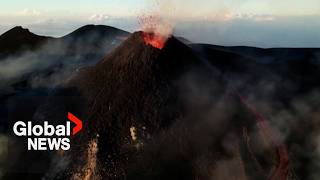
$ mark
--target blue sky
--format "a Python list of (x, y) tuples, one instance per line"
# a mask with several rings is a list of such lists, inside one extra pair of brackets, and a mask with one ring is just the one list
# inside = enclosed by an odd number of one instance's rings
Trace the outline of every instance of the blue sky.
[[(185, 36), (193, 41), (225, 45), (248, 45), (265, 47), (284, 46), (292, 46), (297, 47), (304, 46), (320, 47), (320, 39), (319, 35), (320, 29), (320, 0), (54, 0), (1, 0), (0, 13), (0, 34), (17, 25), (21, 25), (38, 34), (54, 36), (62, 36), (79, 27), (86, 24), (103, 24), (115, 26), (129, 31), (133, 31), (139, 29), (138, 20), (138, 16), (149, 14), (157, 14), (165, 18), (170, 18), (174, 23), (175, 33)], [(193, 26), (196, 22), (197, 26)]]

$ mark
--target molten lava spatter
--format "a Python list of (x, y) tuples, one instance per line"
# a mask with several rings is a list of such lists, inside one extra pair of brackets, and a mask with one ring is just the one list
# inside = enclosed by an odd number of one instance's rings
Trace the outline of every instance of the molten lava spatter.
[(158, 49), (162, 49), (164, 46), (167, 39), (168, 38), (164, 37), (161, 35), (157, 33), (154, 33), (142, 32), (143, 39), (146, 45), (150, 45)]
[(146, 45), (150, 45), (158, 49), (162, 49), (164, 46), (167, 40), (172, 34), (172, 26), (171, 24), (160, 17), (151, 15), (152, 16), (141, 16), (139, 20), (139, 23), (143, 32), (142, 33), (143, 39)]

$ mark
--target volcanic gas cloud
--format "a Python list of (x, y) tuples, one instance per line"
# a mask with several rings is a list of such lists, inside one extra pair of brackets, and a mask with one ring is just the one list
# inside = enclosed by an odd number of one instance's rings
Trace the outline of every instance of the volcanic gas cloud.
[(150, 45), (158, 49), (162, 49), (164, 46), (167, 40), (172, 34), (172, 25), (169, 23), (158, 17), (152, 16), (146, 16), (140, 18), (140, 27), (141, 25), (143, 31), (142, 33), (143, 39), (146, 45)]

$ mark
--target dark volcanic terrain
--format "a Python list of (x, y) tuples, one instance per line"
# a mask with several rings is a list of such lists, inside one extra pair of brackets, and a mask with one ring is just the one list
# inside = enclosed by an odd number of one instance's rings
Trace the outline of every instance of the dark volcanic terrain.
[(23, 51), (30, 50), (34, 50), (44, 44), (47, 40), (51, 39), (52, 38), (37, 35), (32, 33), (27, 29), (22, 28), (21, 26), (17, 26), (1, 35), (0, 38), (0, 58), (4, 58), (6, 56)]
[[(7, 174), (3, 177), (10, 179), (20, 178), (35, 179), (42, 177), (46, 179), (274, 179), (317, 179), (319, 166), (317, 161), (320, 157), (318, 150), (320, 99), (318, 78), (320, 78), (319, 49), (263, 49), (247, 47), (226, 47), (198, 44), (186, 45), (173, 36), (169, 38), (161, 50), (145, 44), (142, 32), (128, 33), (111, 27), (89, 25), (81, 28), (61, 38), (37, 37), (32, 40), (23, 40), (29, 47), (23, 46), (22, 53), (6, 56), (2, 61), (6, 62), (15, 61), (17, 57), (36, 57), (42, 61), (55, 62), (36, 70), (32, 68), (21, 76), (7, 79), (0, 90), (4, 92), (0, 104), (7, 108), (7, 102), (13, 97), (37, 96), (41, 95), (46, 97), (46, 101), (39, 103), (32, 118), (36, 122), (47, 120), (53, 123), (63, 123), (65, 110), (75, 112), (84, 120), (83, 131), (72, 139), (71, 150), (63, 153), (29, 152), (25, 154), (18, 154), (23, 161), (12, 161)], [(71, 103), (63, 98), (74, 97), (84, 104)], [(42, 167), (35, 173), (27, 173), (33, 166)], [(17, 173), (9, 171), (17, 167), (27, 172)], [(41, 157), (45, 161), (34, 162), (33, 157)], [(49, 81), (52, 86), (44, 86), (42, 81)], [(72, 72), (60, 76), (66, 70)], [(38, 87), (45, 87), (43, 93)], [(54, 77), (60, 81), (50, 81)], [(30, 56), (28, 52), (37, 52)]]
[[(83, 116), (89, 120), (84, 123), (86, 128), (81, 137), (75, 139), (72, 150), (65, 155), (73, 163), (66, 166), (60, 171), (49, 172), (50, 176), (56, 178), (103, 179), (209, 179), (214, 176), (220, 179), (229, 179), (236, 176), (238, 179), (255, 178), (267, 179), (271, 177), (282, 179), (290, 175), (288, 164), (286, 148), (280, 149), (278, 144), (274, 144), (273, 132), (268, 129), (268, 122), (260, 122), (255, 113), (228, 83), (224, 78), (224, 74), (229, 72), (231, 65), (236, 65), (234, 61), (230, 59), (230, 63), (220, 67), (218, 64), (208, 65), (190, 48), (173, 37), (169, 38), (165, 45), (161, 50), (145, 44), (141, 32), (136, 32), (122, 44), (94, 66), (79, 71), (69, 83), (64, 88), (72, 90), (84, 98), (88, 107)], [(220, 58), (228, 59), (229, 54), (221, 52)], [(246, 64), (247, 68), (257, 65), (253, 62)], [(233, 69), (235, 74), (247, 70), (240, 67), (239, 72)], [(236, 55), (232, 58), (242, 58)], [(61, 94), (67, 90), (63, 89)]]

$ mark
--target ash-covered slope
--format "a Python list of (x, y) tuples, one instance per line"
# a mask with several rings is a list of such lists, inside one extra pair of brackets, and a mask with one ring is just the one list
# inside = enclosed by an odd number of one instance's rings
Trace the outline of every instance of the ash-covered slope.
[[(135, 33), (121, 45), (96, 65), (81, 72), (70, 82), (69, 86), (78, 88), (80, 92), (88, 101), (88, 121), (86, 125), (90, 131), (85, 142), (87, 143), (97, 138), (99, 150), (97, 156), (98, 161), (104, 164), (98, 171), (99, 175), (110, 178), (127, 177), (130, 167), (134, 164), (133, 160), (137, 158), (138, 149), (144, 147), (162, 132), (182, 119), (187, 110), (182, 98), (181, 91), (185, 91), (186, 95), (191, 90), (183, 89), (182, 84), (186, 85), (188, 75), (198, 79), (208, 80), (207, 83), (216, 85), (214, 89), (220, 93), (223, 89), (217, 80), (209, 78), (210, 73), (197, 58), (191, 49), (173, 37), (168, 39), (163, 49), (161, 50), (145, 44), (142, 36), (142, 32)], [(137, 138), (135, 141), (131, 136), (131, 131), (135, 128)], [(186, 176), (179, 173), (177, 178)], [(79, 162), (86, 161), (80, 157)], [(78, 151), (86, 152), (87, 148)], [(88, 147), (84, 144), (82, 147)]]
[[(87, 143), (99, 136), (97, 140), (99, 149), (97, 159), (105, 165), (98, 170), (100, 176), (111, 178), (116, 178), (125, 177), (129, 167), (134, 159), (138, 147), (143, 146), (155, 136), (165, 129), (169, 127), (180, 118), (183, 116), (184, 107), (183, 102), (179, 100), (180, 88), (179, 82), (185, 74), (191, 71), (197, 71), (201, 64), (191, 50), (181, 42), (174, 38), (170, 38), (166, 43), (165, 47), (161, 50), (145, 44), (142, 37), (142, 32), (133, 33), (131, 37), (96, 65), (82, 72), (70, 84), (77, 87), (82, 95), (86, 97), (89, 109), (87, 126), (89, 130)], [(130, 132), (132, 128), (136, 129), (138, 139), (133, 141)], [(84, 161), (80, 158), (79, 163)], [(201, 72), (202, 74), (209, 73), (207, 72)]]
[[(185, 73), (192, 69), (196, 69), (201, 63), (189, 48), (174, 38), (170, 38), (167, 42), (165, 47), (161, 50), (144, 44), (141, 33), (135, 33), (118, 48), (93, 67), (88, 69), (85, 73), (78, 75), (81, 77), (76, 80), (81, 91), (93, 101), (92, 109), (101, 108), (116, 108), (123, 105), (128, 106), (127, 104), (138, 109), (129, 113), (137, 112), (138, 114), (142, 112), (147, 112), (150, 110), (140, 109), (146, 107), (136, 107), (136, 105), (142, 105), (141, 98), (147, 97), (142, 100), (151, 101), (158, 99), (170, 99), (166, 96), (170, 94), (175, 94), (178, 92), (172, 92), (172, 85)], [(160, 101), (153, 105), (163, 105)], [(116, 106), (112, 104), (116, 102)]]

